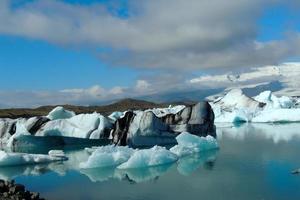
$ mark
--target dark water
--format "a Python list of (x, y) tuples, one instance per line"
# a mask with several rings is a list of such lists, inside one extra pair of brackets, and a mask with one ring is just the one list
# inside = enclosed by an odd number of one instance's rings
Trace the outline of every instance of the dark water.
[(203, 153), (182, 159), (176, 164), (145, 169), (126, 171), (121, 171), (110, 169), (78, 170), (78, 163), (86, 156), (83, 151), (69, 151), (70, 161), (64, 164), (60, 163), (53, 163), (49, 165), (31, 166), (26, 166), (14, 168), (0, 168), (0, 178), (14, 178), (18, 182), (24, 184), (31, 190), (40, 192), (42, 196), (48, 199), (86, 199), (130, 199), (134, 200), (167, 199), (208, 199), (213, 200), (230, 199), (293, 200), (300, 199), (300, 176), (292, 175), (291, 171), (300, 167), (300, 124), (288, 124), (268, 125), (264, 124), (250, 125), (246, 124), (238, 127), (231, 127), (226, 125), (218, 129), (218, 137), (220, 150)]

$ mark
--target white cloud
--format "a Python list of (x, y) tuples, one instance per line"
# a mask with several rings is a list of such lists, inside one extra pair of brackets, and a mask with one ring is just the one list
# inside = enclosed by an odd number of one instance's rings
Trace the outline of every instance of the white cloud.
[(150, 86), (150, 84), (145, 80), (137, 80), (135, 88), (138, 92), (147, 91), (149, 90)]
[(251, 85), (256, 86), (260, 85), (265, 84), (272, 81), (280, 81), (283, 85), (283, 92), (276, 92), (279, 94), (300, 95), (299, 89), (300, 85), (300, 78), (299, 80), (300, 72), (300, 63), (284, 63), (279, 65), (265, 66), (256, 68), (252, 68), (248, 71), (239, 73), (235, 72), (234, 76), (237, 78), (233, 81), (228, 77), (232, 74), (230, 72), (228, 73), (216, 75), (205, 75), (195, 78), (191, 79), (187, 81), (190, 87), (206, 87), (210, 88), (227, 87), (246, 87), (244, 86), (250, 87)]
[(103, 60), (114, 65), (155, 68), (198, 69), (203, 68), (222, 67), (258, 66), (275, 63), (294, 55), (298, 55), (300, 51), (300, 37), (298, 33), (288, 35), (286, 39), (280, 41), (258, 42), (256, 40), (259, 27), (257, 21), (267, 7), (284, 2), (279, 0), (233, 0), (229, 1), (219, 0), (192, 0), (188, 1), (182, 0), (150, 0), (133, 0), (128, 3), (129, 18), (121, 18), (107, 11), (103, 4), (81, 5), (74, 5), (55, 0), (36, 0), (14, 9), (11, 5), (12, 0), (1, 0), (0, 5), (0, 34), (14, 35), (36, 39), (45, 40), (57, 44), (67, 46), (80, 45), (98, 48), (103, 47), (111, 49), (111, 51), (99, 53), (99, 57)]

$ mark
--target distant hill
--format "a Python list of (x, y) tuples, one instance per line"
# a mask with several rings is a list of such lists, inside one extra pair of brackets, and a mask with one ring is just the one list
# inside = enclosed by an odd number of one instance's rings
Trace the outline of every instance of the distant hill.
[(44, 116), (48, 114), (51, 110), (57, 106), (62, 106), (67, 109), (73, 111), (78, 114), (83, 113), (90, 113), (95, 112), (95, 111), (104, 115), (108, 115), (114, 111), (124, 111), (130, 109), (136, 110), (139, 109), (143, 110), (145, 109), (157, 107), (164, 107), (168, 104), (157, 104), (149, 101), (133, 99), (127, 98), (128, 99), (123, 99), (107, 105), (95, 106), (84, 106), (66, 105), (44, 106), (36, 108), (28, 109), (30, 108), (5, 109), (0, 109), (0, 118), (17, 118), (22, 117), (27, 118), (35, 116)]

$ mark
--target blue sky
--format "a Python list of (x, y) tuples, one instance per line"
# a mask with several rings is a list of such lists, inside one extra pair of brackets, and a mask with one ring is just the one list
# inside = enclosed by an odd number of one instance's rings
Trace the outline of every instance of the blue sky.
[[(4, 16), (0, 22), (0, 67), (2, 74), (0, 81), (0, 91), (11, 93), (15, 91), (30, 92), (46, 91), (59, 92), (63, 90), (82, 92), (94, 86), (99, 86), (98, 93), (105, 89), (104, 96), (127, 93), (125, 96), (153, 93), (162, 89), (171, 90), (178, 88), (187, 89), (186, 82), (194, 76), (222, 73), (231, 73), (235, 71), (246, 71), (253, 67), (285, 62), (290, 60), (297, 61), (299, 50), (291, 44), (299, 43), (300, 21), (300, 13), (295, 4), (279, 3), (256, 1), (247, 5), (247, 1), (229, 3), (224, 8), (224, 15), (215, 9), (215, 4), (202, 6), (201, 1), (191, 1), (191, 8), (187, 3), (182, 5), (183, 1), (177, 0), (169, 7), (167, 1), (154, 1), (150, 3), (146, 1), (106, 0), (66, 0), (62, 1), (32, 0), (20, 0), (16, 1), (6, 0), (0, 6), (0, 14)], [(197, 10), (192, 10), (195, 6), (211, 8), (211, 12), (197, 16)], [(258, 50), (255, 46), (258, 42), (263, 47)], [(215, 0), (215, 3), (223, 4), (221, 0)], [(278, 49), (285, 49), (284, 53)], [(104, 98), (100, 95), (99, 101)]]

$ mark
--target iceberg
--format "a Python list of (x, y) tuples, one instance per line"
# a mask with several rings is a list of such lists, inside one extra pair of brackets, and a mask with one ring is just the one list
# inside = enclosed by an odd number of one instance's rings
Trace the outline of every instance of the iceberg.
[(196, 135), (202, 136), (211, 135), (215, 137), (214, 114), (212, 109), (208, 102), (200, 102), (191, 106), (182, 106), (170, 107), (166, 109), (160, 109), (158, 108), (149, 110), (132, 112), (128, 111), (123, 118), (117, 120), (111, 135), (115, 144), (124, 145), (128, 145), (132, 147), (149, 147), (157, 145), (167, 145), (176, 144), (176, 139), (174, 138), (182, 132), (189, 132)]
[(175, 106), (169, 105), (169, 107), (167, 108), (155, 108), (146, 110), (146, 112), (149, 111), (153, 112), (157, 117), (163, 117), (167, 115), (172, 114), (174, 115), (178, 113), (183, 110), (183, 109), (187, 107), (184, 105), (179, 105)]
[(95, 112), (87, 114), (76, 114), (61, 107), (56, 107), (46, 116), (29, 118), (29, 119), (22, 118), (16, 119), (0, 119), (0, 139), (1, 146), (5, 145), (11, 149), (15, 149), (19, 146), (34, 146), (34, 143), (43, 144), (52, 148), (73, 143), (77, 144), (78, 140), (73, 139), (102, 140), (108, 141), (112, 140), (116, 144), (124, 146), (128, 145), (132, 147), (152, 147), (156, 145), (169, 145), (176, 144), (176, 136), (182, 132), (186, 131), (196, 135), (204, 136), (209, 135), (215, 136), (214, 118), (214, 114), (208, 102), (200, 102), (194, 105), (188, 106), (181, 105), (177, 106), (170, 106), (167, 108), (156, 108), (143, 111), (138, 110), (134, 111), (114, 112), (107, 117)]
[(139, 150), (133, 153), (134, 154), (130, 157), (128, 161), (124, 163), (117, 167), (119, 169), (126, 169), (141, 168), (157, 166), (176, 162), (179, 158), (175, 154), (171, 152), (164, 147), (156, 146), (155, 146), (150, 149), (145, 149)]
[(215, 123), (228, 123), (251, 122), (265, 123), (276, 122), (300, 122), (300, 109), (296, 106), (297, 99), (285, 96), (278, 97), (270, 91), (265, 91), (254, 97), (248, 97), (239, 89), (233, 89), (224, 96), (210, 103), (213, 110), (215, 114)]
[(55, 108), (46, 116), (51, 120), (64, 119), (65, 119), (73, 117), (76, 115), (74, 112), (70, 111), (64, 109), (64, 108), (60, 106)]
[(37, 154), (16, 153), (9, 153), (4, 151), (0, 151), (0, 167), (12, 166), (21, 165), (33, 164), (46, 163), (57, 161), (63, 161), (68, 159), (64, 156), (51, 155)]
[(191, 134), (187, 132), (184, 132), (179, 135), (176, 138), (178, 145), (176, 145), (169, 150), (178, 156), (181, 157), (205, 151), (217, 149), (219, 148), (217, 141), (214, 137), (210, 136), (203, 137), (199, 137)]
[(116, 111), (112, 113), (107, 117), (113, 122), (113, 123), (119, 119), (124, 117), (126, 113), (124, 112)]
[(104, 146), (96, 148), (94, 148), (94, 150), (86, 162), (84, 162), (80, 163), (80, 168), (86, 169), (95, 168), (100, 168), (117, 166), (127, 161), (130, 157), (135, 151), (135, 150), (128, 147), (117, 146), (111, 145), (107, 145), (109, 146)]
[(37, 131), (36, 136), (63, 136), (68, 137), (83, 138), (98, 139), (104, 134), (105, 128), (109, 125), (105, 117), (97, 113), (94, 113), (90, 114), (80, 114), (67, 119), (61, 119), (50, 121), (43, 126), (42, 128)]

